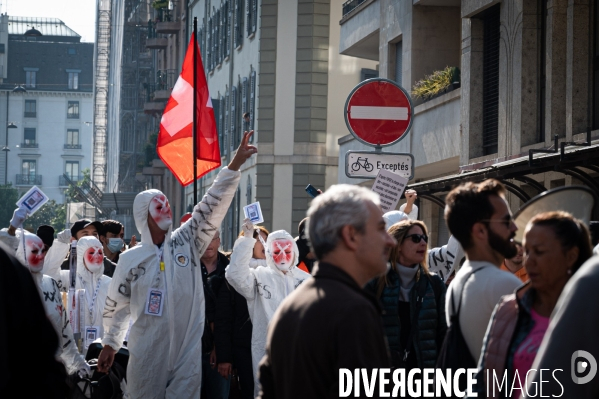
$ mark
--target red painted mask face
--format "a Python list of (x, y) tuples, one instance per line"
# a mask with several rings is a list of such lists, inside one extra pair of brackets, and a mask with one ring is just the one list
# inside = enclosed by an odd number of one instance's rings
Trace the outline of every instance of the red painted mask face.
[(84, 259), (86, 268), (92, 272), (96, 272), (100, 270), (103, 265), (104, 254), (102, 248), (94, 246), (87, 249), (84, 255)]
[(39, 273), (43, 269), (44, 261), (46, 253), (44, 250), (44, 245), (42, 241), (37, 236), (31, 237), (27, 236), (25, 240), (26, 259), (31, 271), (35, 273)]
[(159, 194), (152, 199), (149, 207), (149, 211), (150, 215), (159, 227), (163, 230), (168, 230), (172, 223), (172, 213), (170, 205), (168, 199), (163, 194)]
[(274, 263), (278, 269), (283, 270), (288, 270), (292, 265), (294, 258), (293, 245), (293, 241), (286, 239), (280, 240), (274, 240), (271, 245), (271, 251), (273, 255), (273, 259)]

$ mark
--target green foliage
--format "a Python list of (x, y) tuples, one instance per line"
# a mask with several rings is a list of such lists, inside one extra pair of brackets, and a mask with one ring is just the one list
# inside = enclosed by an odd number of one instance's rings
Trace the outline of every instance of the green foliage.
[(57, 204), (54, 200), (50, 200), (45, 204), (35, 213), (31, 216), (27, 218), (23, 224), (23, 227), (28, 230), (35, 232), (40, 225), (49, 225), (53, 227), (57, 233), (65, 229), (66, 219), (66, 204)]
[(417, 82), (414, 86), (411, 93), (416, 98), (429, 99), (444, 92), (452, 83), (460, 81), (460, 70), (456, 67), (447, 67), (440, 71), (436, 71), (432, 74)]
[[(82, 185), (88, 185), (91, 180), (91, 173), (89, 168), (87, 168), (82, 170), (82, 174), (83, 178), (77, 182), (75, 182), (75, 186), (80, 187), (84, 186)], [(76, 197), (76, 188), (71, 185), (65, 190), (65, 193), (67, 201), (67, 202), (71, 199), (77, 198)]]
[(168, 7), (168, 1), (162, 0), (156, 0), (151, 3), (153, 8), (158, 10), (163, 9)]
[(11, 183), (5, 185), (0, 185), (0, 228), (8, 227), (14, 211), (17, 208), (16, 203), (19, 199), (19, 195), (18, 190), (13, 187)]

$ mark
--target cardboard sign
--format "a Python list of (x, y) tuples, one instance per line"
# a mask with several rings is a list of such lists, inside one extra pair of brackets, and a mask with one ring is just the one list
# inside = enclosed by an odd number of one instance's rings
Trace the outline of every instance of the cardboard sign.
[(246, 218), (250, 219), (254, 224), (263, 223), (264, 221), (259, 201), (246, 206), (243, 208), (245, 217)]
[(373, 191), (379, 194), (381, 207), (384, 213), (388, 212), (395, 209), (406, 187), (408, 180), (407, 178), (381, 168), (372, 187)]
[(38, 209), (46, 203), (49, 199), (37, 186), (33, 186), (29, 191), (18, 200), (16, 204), (19, 208), (23, 207), (27, 209), (28, 217), (35, 213)]

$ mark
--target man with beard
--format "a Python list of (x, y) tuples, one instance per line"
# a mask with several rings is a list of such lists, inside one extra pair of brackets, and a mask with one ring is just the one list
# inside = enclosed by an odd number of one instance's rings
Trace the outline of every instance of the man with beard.
[(526, 270), (523, 266), (523, 248), (520, 244), (516, 244), (517, 250), (517, 255), (511, 258), (506, 258), (500, 268), (502, 270), (507, 271), (511, 273), (522, 281), (523, 283), (528, 281), (529, 278)]
[[(512, 293), (522, 282), (512, 274), (503, 272), (499, 269), (505, 258), (513, 258), (517, 253), (516, 245), (512, 240), (517, 229), (505, 198), (505, 188), (498, 180), (490, 179), (477, 184), (471, 182), (462, 184), (451, 191), (446, 198), (445, 217), (449, 231), (461, 244), (466, 254), (466, 261), (457, 273), (446, 294), (446, 317), (449, 325), (452, 315), (457, 313), (457, 304), (461, 303), (459, 317), (459, 322), (464, 339), (475, 362), (480, 356), (482, 342), (494, 307), (502, 296)], [(451, 302), (456, 304), (454, 309)]]

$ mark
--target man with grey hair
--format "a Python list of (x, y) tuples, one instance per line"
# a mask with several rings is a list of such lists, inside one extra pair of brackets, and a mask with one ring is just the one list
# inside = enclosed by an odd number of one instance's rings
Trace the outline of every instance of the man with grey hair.
[(260, 366), (261, 398), (318, 398), (337, 397), (340, 387), (340, 369), (359, 369), (390, 368), (390, 362), (378, 303), (375, 298), (366, 293), (363, 288), (368, 281), (386, 273), (389, 254), (396, 241), (386, 232), (378, 195), (365, 188), (349, 185), (336, 185), (314, 199), (308, 213), (308, 235), (312, 249), (319, 262), (313, 269), (313, 279), (307, 280), (283, 301), (271, 321), (268, 334), (266, 352)]

